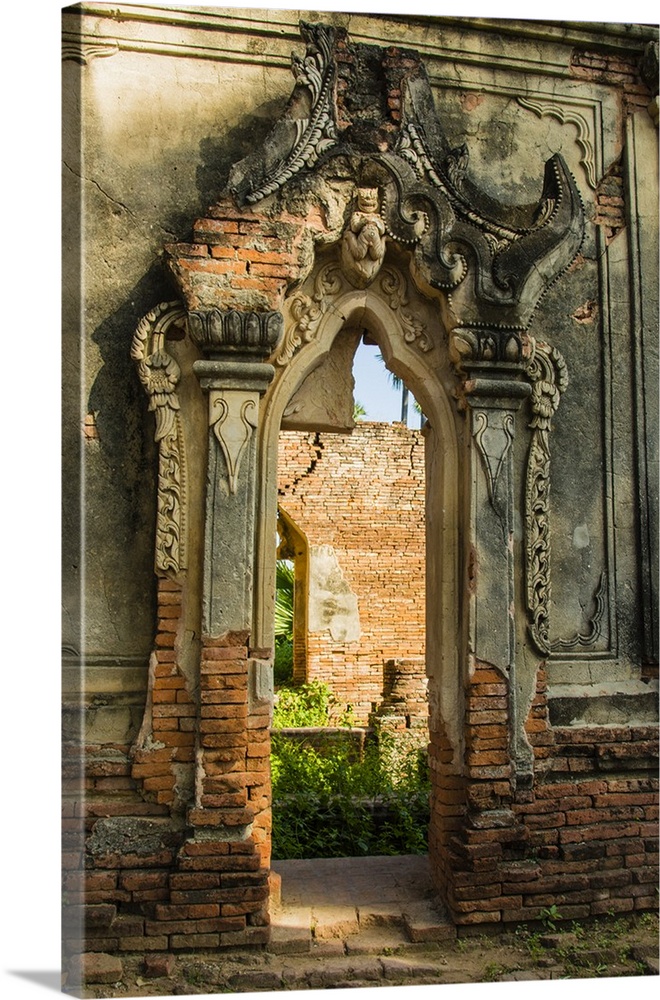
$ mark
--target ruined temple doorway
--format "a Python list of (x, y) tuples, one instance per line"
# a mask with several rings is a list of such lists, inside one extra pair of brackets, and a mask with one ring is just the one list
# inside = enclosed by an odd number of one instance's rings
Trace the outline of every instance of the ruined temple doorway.
[[(419, 293), (397, 268), (388, 268), (368, 292), (355, 292), (337, 274), (333, 280), (337, 295), (324, 297), (314, 337), (294, 347), (291, 358), (285, 354), (297, 336), (305, 290), (291, 300), (280, 357), (285, 359), (265, 400), (261, 439), (262, 483), (270, 482), (270, 495), (262, 494), (262, 539), (274, 537), (267, 525), (293, 525), (308, 537), (296, 491), (303, 476), (316, 473), (333, 439), (355, 442), (368, 431), (378, 437), (378, 424), (355, 422), (352, 365), (359, 343), (376, 344), (388, 369), (406, 384), (429, 418), (423, 431), (410, 431), (400, 423), (389, 425), (388, 435), (416, 439), (405, 443), (407, 464), (415, 450), (421, 457), (421, 484), (417, 482), (421, 495), (422, 566), (402, 604), (392, 615), (391, 633), (376, 664), (372, 654), (367, 683), (348, 688), (350, 670), (344, 673), (344, 686), (334, 683), (339, 708), (352, 707), (356, 728), (368, 729), (375, 721), (420, 741), (420, 729), (428, 720), (428, 740), (424, 729), (423, 768), (427, 762), (426, 745), (436, 749), (458, 715), (459, 685), (456, 664), (458, 613), (446, 617), (444, 609), (455, 607), (458, 554), (455, 542), (457, 499), (455, 415), (447, 394), (453, 382), (436, 307)], [(363, 609), (350, 588), (350, 572), (344, 573), (334, 545), (310, 535), (306, 562), (307, 616), (320, 618), (327, 639), (325, 663), (331, 665), (340, 644), (352, 645), (355, 657), (359, 655)], [(390, 485), (397, 498), (379, 528), (379, 548), (391, 558), (388, 573), (396, 578), (397, 532), (411, 497), (406, 495), (406, 477), (394, 472)], [(264, 645), (270, 644), (276, 555), (271, 543), (269, 560), (264, 546), (258, 546), (260, 597)], [(402, 649), (395, 632), (408, 628), (405, 609), (414, 606), (420, 621), (417, 642)], [(416, 673), (417, 705), (400, 702), (402, 672)], [(309, 604), (310, 581), (314, 578), (317, 591), (324, 591), (323, 574), (335, 584), (325, 590), (325, 616)], [(282, 471), (282, 435), (288, 437), (288, 447), (299, 451), (291, 469)], [(375, 442), (381, 458), (396, 465), (392, 442)], [(329, 503), (338, 502), (343, 476), (339, 473), (328, 491)], [(318, 289), (324, 267), (322, 261), (308, 283)], [(343, 469), (364, 457), (359, 443)], [(313, 630), (307, 628), (308, 656), (314, 644)], [(383, 561), (375, 550), (365, 557)]]
[(328, 359), (335, 377), (331, 404), (322, 415), (324, 429), (311, 430), (307, 419), (298, 431), (295, 406), (279, 435), (273, 744), (273, 857), (277, 859), (305, 856), (426, 853), (428, 820), (428, 710), (425, 659), (425, 444), (413, 396), (407, 402), (418, 426), (410, 429), (402, 421), (402, 383), (392, 379), (367, 331), (343, 330), (336, 337)]

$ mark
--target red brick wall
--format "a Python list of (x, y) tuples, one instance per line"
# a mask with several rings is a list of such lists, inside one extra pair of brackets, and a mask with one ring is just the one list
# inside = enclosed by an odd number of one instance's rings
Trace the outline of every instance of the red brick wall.
[(332, 545), (347, 584), (357, 596), (360, 621), (360, 640), (336, 644), (328, 631), (308, 635), (307, 678), (328, 681), (342, 703), (350, 703), (359, 718), (365, 721), (373, 703), (381, 700), (383, 688), (384, 661), (425, 655), (425, 548), (424, 443), (421, 433), (398, 424), (359, 422), (350, 435), (285, 431), (280, 434), (278, 488), (279, 504), (307, 537), (309, 545)]
[[(84, 764), (78, 747), (64, 748), (64, 889), (63, 944), (66, 958), (79, 952), (144, 953), (262, 944), (268, 939), (268, 883), (270, 856), (269, 706), (249, 706), (247, 677), (250, 657), (270, 655), (270, 651), (250, 649), (248, 633), (231, 633), (204, 642), (201, 659), (199, 700), (163, 701), (158, 692), (181, 692), (186, 688), (163, 686), (162, 680), (179, 676), (173, 638), (165, 644), (155, 641), (166, 670), (156, 671), (153, 688), (153, 738), (139, 741), (153, 750), (120, 746), (84, 747)], [(171, 820), (175, 763), (184, 760), (196, 761), (196, 806), (187, 809), (186, 823)], [(160, 728), (159, 719), (183, 720), (186, 728)], [(180, 593), (176, 585), (160, 580), (159, 595)], [(191, 825), (204, 830), (203, 840), (189, 839)], [(99, 835), (99, 821), (111, 821), (110, 827)], [(192, 704), (179, 715), (173, 706)], [(172, 707), (172, 713), (163, 715), (158, 706)]]
[(547, 715), (544, 669), (539, 670), (537, 689), (525, 726), (536, 757), (534, 787), (516, 795), (508, 749), (509, 717), (507, 687), (500, 675), (486, 664), (477, 664), (466, 690), (464, 774), (458, 776), (456, 754), (441, 732), (431, 733), (430, 764), (434, 776), (429, 843), (437, 880), (456, 925), (468, 929), (538, 920), (543, 908), (555, 904), (563, 919), (582, 919), (598, 915), (654, 909), (657, 905), (658, 827), (657, 727), (648, 726), (549, 727)]

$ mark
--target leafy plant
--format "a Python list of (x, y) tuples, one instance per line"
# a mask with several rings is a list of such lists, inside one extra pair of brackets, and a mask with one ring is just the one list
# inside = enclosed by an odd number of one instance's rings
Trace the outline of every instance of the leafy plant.
[(495, 982), (506, 970), (502, 965), (496, 962), (491, 962), (486, 965), (482, 979), (483, 982)]
[(294, 614), (294, 566), (291, 560), (277, 560), (276, 571), (276, 594), (274, 631), (276, 637), (284, 637), (290, 640), (293, 636)]
[(293, 674), (293, 640), (282, 635), (276, 637), (275, 642), (274, 671), (274, 682), (276, 687), (280, 687), (287, 684), (291, 681)]
[(421, 777), (417, 755), (403, 753), (411, 760), (399, 762), (395, 771), (384, 766), (377, 743), (368, 745), (361, 760), (357, 759), (353, 748), (347, 743), (335, 746), (331, 755), (297, 744), (274, 732), (271, 758), (274, 802), (273, 819), (273, 858), (339, 857), (407, 853), (425, 853), (429, 817), (428, 780)]
[(557, 930), (556, 922), (562, 919), (561, 914), (554, 903), (550, 907), (542, 909), (540, 915), (542, 921), (546, 929), (552, 932)]
[(331, 713), (336, 701), (328, 685), (320, 681), (313, 681), (297, 686), (282, 686), (278, 692), (274, 709), (272, 725), (272, 729), (329, 726)]
[(517, 927), (515, 933), (519, 946), (527, 950), (534, 961), (545, 953), (545, 949), (540, 940), (541, 936), (539, 932), (531, 932), (525, 923)]

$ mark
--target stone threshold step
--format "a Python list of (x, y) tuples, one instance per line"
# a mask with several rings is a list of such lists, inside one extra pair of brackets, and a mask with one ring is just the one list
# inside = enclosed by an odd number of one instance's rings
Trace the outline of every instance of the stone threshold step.
[(359, 906), (296, 906), (280, 908), (271, 917), (271, 941), (267, 950), (274, 954), (303, 954), (313, 951), (319, 955), (356, 954), (376, 954), (456, 938), (456, 929), (438, 908), (426, 900), (412, 903)]

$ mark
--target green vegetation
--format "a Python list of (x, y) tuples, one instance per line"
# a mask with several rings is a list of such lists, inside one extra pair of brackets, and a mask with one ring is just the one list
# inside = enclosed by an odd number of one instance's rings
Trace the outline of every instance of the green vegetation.
[(635, 941), (639, 929), (657, 929), (657, 915), (623, 916), (615, 919), (611, 916), (592, 919), (587, 926), (573, 920), (568, 928), (562, 925), (562, 916), (555, 904), (542, 910), (539, 916), (545, 930), (538, 931), (523, 923), (515, 930), (516, 947), (527, 952), (536, 966), (561, 965), (565, 977), (576, 978), (649, 974), (649, 970), (635, 953)]
[(426, 852), (426, 835), (429, 819), (429, 783), (425, 753), (399, 745), (396, 738), (381, 733), (379, 742), (368, 742), (361, 758), (357, 759), (355, 747), (349, 740), (333, 742), (331, 751), (302, 746), (277, 732), (278, 728), (309, 726), (350, 726), (354, 720), (349, 706), (342, 709), (325, 684), (317, 681), (295, 688), (280, 688), (274, 715), (271, 762), (273, 789), (273, 858), (341, 857)]
[(276, 687), (287, 683), (291, 681), (293, 674), (293, 641), (285, 636), (277, 636), (275, 640), (274, 675), (274, 682)]
[(273, 820), (273, 858), (343, 857), (426, 852), (426, 832), (429, 820), (428, 801), (428, 782), (421, 778), (418, 760), (400, 762), (400, 772), (408, 771), (406, 780), (400, 774), (398, 782), (384, 772), (376, 745), (368, 746), (362, 760), (356, 760), (351, 747), (340, 744), (327, 756), (312, 748), (302, 747), (273, 733), (272, 770), (274, 803)]
[(276, 596), (274, 626), (275, 635), (291, 639), (293, 635), (294, 613), (294, 564), (289, 560), (279, 559), (276, 565)]
[(550, 907), (542, 909), (540, 916), (545, 927), (548, 931), (555, 932), (557, 929), (557, 921), (563, 920), (561, 914), (554, 903)]
[(332, 726), (347, 727), (352, 725), (354, 720), (350, 705), (342, 709), (328, 685), (319, 680), (296, 686), (285, 684), (278, 689), (272, 724), (273, 729), (308, 727), (323, 727)]
[(276, 568), (276, 595), (274, 628), (275, 634), (274, 679), (276, 686), (287, 683), (293, 676), (293, 635), (294, 613), (294, 567), (292, 562), (288, 560), (278, 560)]
[(491, 962), (486, 965), (482, 979), (483, 982), (493, 982), (498, 981), (500, 977), (508, 971), (506, 967), (497, 962)]

